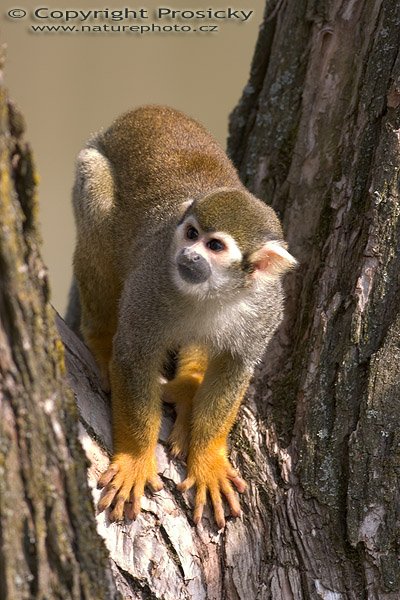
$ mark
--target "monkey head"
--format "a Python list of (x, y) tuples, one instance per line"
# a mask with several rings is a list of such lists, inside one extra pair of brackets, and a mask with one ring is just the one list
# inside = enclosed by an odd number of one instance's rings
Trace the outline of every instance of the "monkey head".
[(278, 217), (272, 209), (245, 190), (229, 189), (222, 188), (190, 203), (176, 229), (173, 243), (172, 258), (173, 280), (182, 293), (201, 298), (214, 297), (261, 285), (268, 285), (269, 280), (280, 275), (296, 265), (296, 261), (287, 251)]

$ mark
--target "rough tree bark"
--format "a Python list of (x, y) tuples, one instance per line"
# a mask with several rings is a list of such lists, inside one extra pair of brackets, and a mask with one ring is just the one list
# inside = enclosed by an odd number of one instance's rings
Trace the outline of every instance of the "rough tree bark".
[[(225, 532), (216, 532), (208, 512), (202, 528), (196, 531), (191, 522), (190, 496), (181, 497), (174, 485), (184, 474), (184, 464), (170, 460), (164, 444), (172, 413), (166, 413), (157, 456), (166, 490), (145, 499), (143, 513), (135, 523), (109, 524), (104, 515), (97, 516), (98, 528), (109, 549), (114, 578), (124, 598), (180, 599), (345, 600), (392, 600), (400, 598), (399, 530), (400, 388), (398, 369), (400, 354), (400, 206), (399, 202), (400, 6), (395, 0), (307, 1), (268, 1), (247, 88), (231, 119), (229, 150), (247, 186), (281, 213), (290, 247), (302, 266), (286, 280), (288, 305), (286, 322), (274, 339), (252, 385), (233, 434), (232, 457), (250, 486), (242, 500), (243, 519), (229, 520)], [(112, 597), (101, 550), (96, 545), (69, 397), (59, 406), (63, 388), (59, 349), (54, 332), (35, 242), (33, 259), (26, 234), (34, 225), (24, 189), (32, 190), (31, 180), (14, 178), (17, 193), (3, 194), (9, 154), (2, 157), (1, 222), (13, 223), (13, 238), (2, 224), (0, 262), (9, 290), (2, 287), (1, 369), (8, 375), (2, 379), (2, 426), (8, 429), (2, 437), (0, 479), (0, 585), (14, 585), (12, 599), (29, 597), (38, 585), (54, 581), (66, 563), (79, 583), (57, 596), (51, 586), (46, 598)], [(92, 484), (105, 465), (111, 447), (108, 402), (99, 389), (96, 369), (86, 348), (58, 318), (70, 380), (81, 414), (80, 438), (92, 464), (88, 477)], [(101, 592), (82, 591), (82, 581), (91, 586), (95, 559)], [(60, 513), (66, 518), (53, 520), (71, 527), (66, 535), (50, 517)], [(47, 580), (30, 567), (42, 560)], [(14, 583), (22, 580), (27, 590), (23, 596)], [(34, 291), (42, 295), (33, 306), (30, 298)], [(67, 462), (69, 477), (57, 475)], [(57, 510), (45, 511), (49, 498)], [(22, 207), (26, 225), (18, 224)], [(87, 550), (82, 536), (90, 534)], [(60, 427), (69, 439), (59, 438)]]
[(398, 369), (400, 354), (400, 205), (399, 201), (400, 129), (400, 4), (395, 1), (365, 0), (313, 2), (278, 1), (268, 4), (253, 63), (249, 83), (231, 119), (229, 150), (248, 188), (272, 205), (280, 213), (291, 249), (302, 265), (296, 274), (287, 279), (288, 310), (286, 323), (275, 338), (254, 387), (257, 409), (268, 427), (269, 457), (277, 462), (269, 486), (276, 485), (276, 497), (270, 496), (270, 546), (263, 575), (267, 588), (265, 598), (399, 599), (400, 593), (399, 534), (400, 432), (400, 378)]
[(30, 150), (22, 139), (23, 125), (22, 117), (8, 100), (0, 73), (0, 376), (0, 600), (91, 598), (117, 598), (105, 547), (97, 533), (86, 477), (87, 462), (77, 437), (78, 428), (76, 406), (73, 395), (65, 380), (63, 346), (56, 330), (54, 311), (50, 305), (47, 275), (39, 251), (41, 242), (37, 227), (36, 177)]

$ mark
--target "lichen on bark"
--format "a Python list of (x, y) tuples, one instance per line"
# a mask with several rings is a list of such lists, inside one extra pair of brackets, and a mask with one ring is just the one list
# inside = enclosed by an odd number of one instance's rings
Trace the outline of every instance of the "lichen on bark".
[(0, 90), (0, 401), (0, 598), (16, 600), (34, 598), (115, 598), (116, 594), (104, 546), (96, 531), (94, 514), (86, 479), (86, 460), (78, 440), (77, 410), (73, 395), (66, 382), (63, 348), (55, 326), (54, 311), (50, 304), (47, 273), (40, 256), (40, 238), (37, 222), (38, 204), (36, 190), (37, 179), (30, 150), (23, 139), (23, 120), (18, 110), (9, 100), (2, 82)]

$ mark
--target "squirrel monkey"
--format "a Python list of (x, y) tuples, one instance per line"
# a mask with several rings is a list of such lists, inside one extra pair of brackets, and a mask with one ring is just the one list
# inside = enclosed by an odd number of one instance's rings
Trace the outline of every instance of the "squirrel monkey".
[[(103, 385), (111, 388), (114, 454), (108, 470), (100, 477), (99, 486), (104, 488), (98, 509), (109, 509), (109, 519), (137, 518), (146, 484), (154, 490), (162, 489), (155, 458), (163, 398), (176, 404), (177, 418), (170, 437), (171, 452), (177, 456), (187, 455), (187, 477), (179, 486), (182, 492), (196, 485), (194, 521), (199, 523), (209, 493), (218, 527), (225, 526), (223, 497), (234, 517), (241, 513), (234, 487), (241, 493), (246, 485), (228, 460), (227, 437), (255, 367), (282, 318), (283, 300), (280, 276), (297, 263), (286, 249), (279, 221), (274, 211), (247, 191), (223, 150), (200, 124), (178, 111), (165, 107), (145, 106), (120, 116), (108, 129), (92, 138), (78, 156), (73, 202), (77, 228), (77, 240), (74, 258), (75, 287), (72, 296), (80, 295), (81, 333), (100, 367)], [(178, 349), (179, 353), (175, 378), (162, 386), (160, 374), (167, 352)]]

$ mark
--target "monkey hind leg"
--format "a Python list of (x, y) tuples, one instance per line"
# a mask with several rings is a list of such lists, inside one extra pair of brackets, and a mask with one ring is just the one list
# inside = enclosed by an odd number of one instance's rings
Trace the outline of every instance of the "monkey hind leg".
[(187, 455), (190, 436), (191, 419), (193, 399), (204, 377), (205, 372), (207, 368), (208, 360), (205, 350), (197, 346), (189, 346), (180, 350), (178, 357), (178, 363), (174, 379), (163, 385), (163, 401), (175, 404), (175, 408), (177, 415), (173, 429), (169, 438), (169, 442), (172, 454), (177, 457), (183, 457)]
[(111, 360), (112, 352), (113, 332), (99, 332), (95, 334), (86, 332), (85, 337), (86, 343), (93, 355), (100, 370), (100, 381), (101, 387), (105, 393), (110, 392), (109, 365)]
[(115, 206), (115, 190), (112, 166), (98, 145), (97, 138), (93, 138), (89, 144), (79, 153), (76, 164), (76, 173), (73, 194), (73, 203), (78, 234), (74, 257), (74, 273), (76, 282), (72, 286), (67, 316), (75, 325), (78, 318), (74, 309), (78, 306), (75, 300), (79, 300), (80, 313), (79, 318), (82, 337), (94, 356), (101, 372), (101, 385), (106, 392), (110, 387), (108, 371), (112, 352), (112, 340), (116, 329), (118, 302), (121, 290), (121, 284), (113, 262), (113, 210)]
[(80, 330), (81, 324), (81, 307), (79, 291), (78, 285), (74, 276), (72, 280), (68, 298), (68, 303), (67, 308), (64, 319), (69, 328), (79, 337), (82, 338), (82, 335)]
[(176, 370), (175, 377), (164, 385), (164, 401), (169, 403), (180, 404), (192, 403), (191, 402), (204, 376), (208, 362), (207, 355), (204, 349), (197, 346), (188, 346), (179, 350), (178, 357), (178, 362)]

